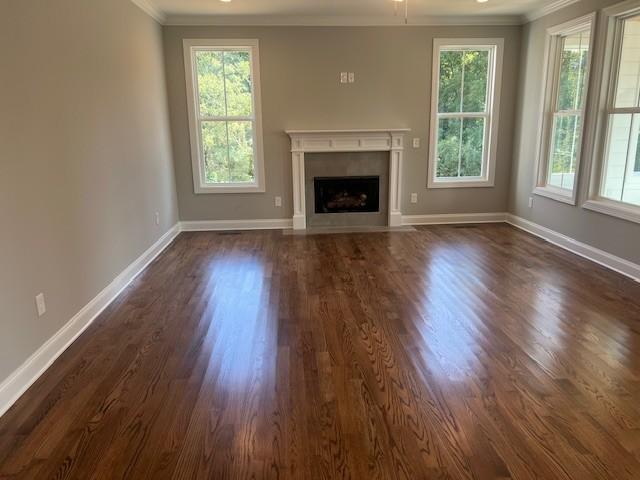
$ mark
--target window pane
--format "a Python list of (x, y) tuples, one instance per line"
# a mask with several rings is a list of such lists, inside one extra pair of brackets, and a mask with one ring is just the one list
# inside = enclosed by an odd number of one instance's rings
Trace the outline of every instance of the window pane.
[(560, 69), (558, 95), (558, 105), (557, 109), (560, 111), (573, 110), (579, 110), (583, 108), (584, 98), (586, 87), (587, 64), (589, 55), (589, 49), (590, 35), (588, 31), (584, 31), (568, 36), (563, 39), (562, 50), (560, 62)]
[(223, 73), (223, 60), (221, 51), (196, 51), (196, 65), (199, 99), (200, 117), (225, 116), (224, 84)]
[(622, 198), (622, 201), (628, 203), (640, 206), (640, 175), (635, 172), (640, 172), (640, 153), (639, 149), (640, 141), (640, 115), (636, 114), (632, 120), (631, 129), (631, 135), (628, 165)]
[(250, 61), (250, 54), (246, 51), (226, 51), (224, 54), (224, 68), (226, 81), (227, 111), (227, 116), (251, 116), (252, 112), (252, 93)]
[(204, 121), (202, 125), (201, 133), (202, 137), (202, 147), (204, 159), (205, 182), (210, 184), (221, 183), (243, 183), (255, 181), (253, 154), (253, 133), (251, 121)]
[(485, 50), (477, 51), (466, 51), (463, 56), (464, 70), (463, 104), (463, 112), (484, 112), (486, 107), (487, 87), (489, 59), (489, 52)]
[(253, 135), (252, 122), (248, 121), (230, 121), (227, 123), (229, 132), (229, 161), (230, 181), (239, 183), (242, 182), (251, 182), (255, 181), (254, 165), (253, 157), (254, 153), (253, 148)]
[(640, 15), (624, 21), (624, 33), (619, 71), (618, 84), (616, 94), (615, 106), (619, 108), (630, 107), (635, 107), (639, 105), (640, 81)]
[(485, 131), (485, 118), (467, 118), (463, 120), (462, 142), (461, 161), (460, 176), (465, 177), (480, 177), (482, 173), (483, 146)]
[(204, 165), (205, 183), (228, 183), (230, 180), (227, 143), (226, 121), (217, 121), (215, 122), (202, 122), (201, 129), (202, 153), (204, 160)]
[(489, 50), (444, 50), (440, 52), (439, 103), (439, 113), (476, 112), (484, 112), (486, 108), (489, 60)]
[(634, 173), (640, 173), (640, 134), (639, 134), (637, 139), (636, 146), (636, 153), (635, 158)]
[(601, 195), (606, 198), (636, 205), (640, 205), (640, 176), (634, 174), (634, 165), (636, 161), (638, 140), (638, 132), (640, 125), (640, 115), (622, 114), (614, 114), (609, 117), (609, 126), (606, 159)]
[(440, 119), (438, 127), (437, 160), (437, 170), (436, 174), (438, 178), (447, 177), (457, 177), (459, 169), (460, 151), (461, 119)]
[(437, 178), (480, 177), (482, 174), (483, 147), (485, 132), (485, 118), (478, 118), (452, 119), (439, 119), (437, 153)]
[(439, 113), (460, 112), (462, 95), (462, 77), (463, 51), (441, 51), (440, 56), (439, 98)]
[(578, 152), (580, 148), (581, 138), (581, 116), (577, 115), (554, 116), (552, 135), (552, 143), (550, 151), (550, 156), (548, 178), (548, 184), (555, 187), (572, 190), (574, 185), (575, 170)]

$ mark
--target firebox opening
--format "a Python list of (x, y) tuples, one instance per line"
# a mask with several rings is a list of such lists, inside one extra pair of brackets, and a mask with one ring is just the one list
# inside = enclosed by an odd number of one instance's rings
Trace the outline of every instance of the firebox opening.
[(356, 177), (314, 177), (315, 207), (315, 213), (321, 214), (326, 213), (371, 212), (379, 212), (379, 176), (358, 176)]

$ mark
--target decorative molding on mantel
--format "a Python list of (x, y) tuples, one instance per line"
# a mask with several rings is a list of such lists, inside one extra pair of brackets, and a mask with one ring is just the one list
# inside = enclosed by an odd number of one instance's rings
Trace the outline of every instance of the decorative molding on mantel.
[(528, 23), (560, 10), (570, 5), (577, 3), (582, 0), (557, 0), (550, 4), (543, 7), (527, 13), (524, 16), (525, 21), (522, 23)]
[(291, 139), (293, 195), (294, 212), (293, 219), (293, 230), (301, 230), (306, 229), (305, 180), (305, 153), (327, 152), (390, 151), (389, 172), (389, 215), (388, 226), (395, 227), (402, 225), (401, 203), (401, 176), (404, 145), (404, 135), (411, 130), (402, 128), (391, 129), (361, 129), (339, 130), (286, 130)]
[(396, 139), (396, 148), (403, 148), (403, 135), (409, 132), (409, 129), (352, 129), (350, 130), (289, 130), (285, 131), (292, 141), (292, 152), (333, 152), (370, 151), (389, 151), (394, 148), (393, 139)]

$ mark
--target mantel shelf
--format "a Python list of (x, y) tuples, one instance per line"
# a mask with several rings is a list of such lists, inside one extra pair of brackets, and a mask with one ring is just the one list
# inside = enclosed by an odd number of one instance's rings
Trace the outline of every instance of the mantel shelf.
[(387, 129), (352, 129), (330, 130), (285, 130), (285, 133), (291, 136), (294, 135), (298, 136), (301, 135), (329, 135), (336, 134), (334, 135), (349, 134), (364, 134), (371, 133), (375, 134), (384, 133), (406, 133), (411, 130), (407, 128), (391, 128)]

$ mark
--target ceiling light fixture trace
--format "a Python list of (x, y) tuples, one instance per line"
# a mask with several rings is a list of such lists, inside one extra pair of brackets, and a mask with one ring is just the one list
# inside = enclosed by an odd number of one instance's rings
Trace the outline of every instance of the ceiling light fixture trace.
[(408, 1), (410, 0), (392, 0), (394, 3), (394, 15), (397, 16), (398, 14), (398, 4), (400, 3), (404, 3), (405, 10), (404, 13), (404, 23), (408, 25)]

